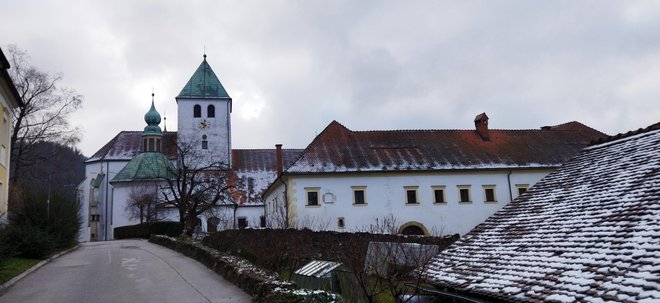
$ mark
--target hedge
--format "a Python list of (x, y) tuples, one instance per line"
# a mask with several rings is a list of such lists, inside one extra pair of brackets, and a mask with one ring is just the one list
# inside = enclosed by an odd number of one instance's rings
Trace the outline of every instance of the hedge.
[(198, 242), (183, 238), (176, 239), (170, 237), (154, 235), (150, 238), (150, 242), (172, 249), (198, 261), (251, 295), (254, 303), (343, 303), (341, 296), (321, 290), (310, 290), (298, 289), (294, 283), (281, 280), (277, 274), (270, 273), (239, 257), (223, 253), (205, 246)]
[(176, 237), (182, 234), (182, 226), (179, 222), (164, 221), (160, 222), (147, 222), (134, 225), (118, 227), (114, 229), (114, 239), (138, 238), (149, 239), (151, 235), (164, 235)]

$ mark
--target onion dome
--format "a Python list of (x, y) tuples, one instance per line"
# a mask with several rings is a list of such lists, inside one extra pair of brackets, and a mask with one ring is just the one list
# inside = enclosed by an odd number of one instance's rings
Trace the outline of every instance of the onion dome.
[(145, 114), (144, 119), (147, 125), (144, 129), (144, 134), (150, 134), (159, 135), (162, 133), (160, 127), (158, 126), (161, 122), (161, 118), (160, 114), (156, 111), (153, 98), (154, 98), (154, 94), (152, 92), (152, 102), (150, 110)]

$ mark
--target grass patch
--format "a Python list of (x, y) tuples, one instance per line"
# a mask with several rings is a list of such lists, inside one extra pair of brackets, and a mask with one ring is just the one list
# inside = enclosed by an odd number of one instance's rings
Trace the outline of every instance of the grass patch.
[(6, 260), (0, 266), (0, 284), (3, 284), (11, 279), (16, 276), (20, 274), (41, 261), (41, 259), (32, 259), (13, 257)]

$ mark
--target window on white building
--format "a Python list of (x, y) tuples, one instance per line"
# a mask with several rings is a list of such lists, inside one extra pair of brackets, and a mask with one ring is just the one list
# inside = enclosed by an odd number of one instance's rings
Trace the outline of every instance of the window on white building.
[(309, 206), (319, 206), (319, 196), (320, 188), (318, 187), (307, 187), (306, 189), (305, 187), (307, 202), (306, 200), (306, 205)]
[(496, 195), (496, 190), (495, 192), (496, 186), (494, 185), (483, 185), (484, 193), (484, 202), (497, 202)]
[(459, 202), (464, 203), (466, 203), (471, 202), (470, 185), (458, 185), (459, 195)]
[(352, 187), (353, 191), (353, 195), (354, 199), (353, 204), (356, 205), (364, 205), (367, 203), (366, 200), (366, 186), (354, 186)]
[(197, 104), (198, 105), (194, 105), (193, 112), (193, 117), (196, 118), (200, 118), (201, 116), (201, 106)]
[(406, 204), (419, 204), (419, 201), (417, 192), (418, 190), (418, 186), (405, 186), (404, 188), (406, 195)]
[(1, 142), (2, 146), (5, 147), (7, 146), (6, 137), (7, 139), (7, 131), (8, 133), (7, 126), (8, 126), (7, 119), (4, 115), (3, 117), (2, 127)]
[(339, 217), (337, 221), (337, 227), (340, 229), (344, 229), (345, 227), (345, 221), (344, 217)]
[(238, 217), (237, 224), (239, 229), (243, 229), (247, 227), (248, 225), (247, 218), (245, 217)]
[(205, 150), (209, 148), (208, 147), (207, 135), (202, 135), (201, 148)]
[(518, 195), (521, 195), (527, 191), (529, 187), (529, 184), (517, 184), (515, 185), (517, 189)]
[(445, 190), (445, 186), (432, 186), (433, 193), (434, 197), (434, 203), (446, 203)]

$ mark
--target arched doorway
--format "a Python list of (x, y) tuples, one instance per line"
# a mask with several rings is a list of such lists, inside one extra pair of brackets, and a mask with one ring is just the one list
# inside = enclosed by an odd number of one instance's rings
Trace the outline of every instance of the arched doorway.
[(400, 227), (399, 232), (399, 234), (408, 235), (428, 235), (428, 231), (427, 230), (424, 226), (423, 224), (416, 222), (408, 222)]

